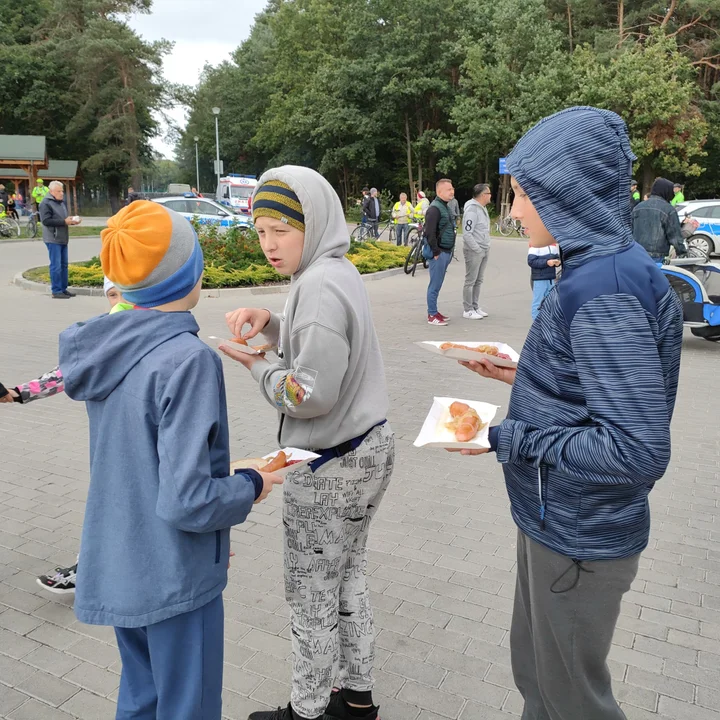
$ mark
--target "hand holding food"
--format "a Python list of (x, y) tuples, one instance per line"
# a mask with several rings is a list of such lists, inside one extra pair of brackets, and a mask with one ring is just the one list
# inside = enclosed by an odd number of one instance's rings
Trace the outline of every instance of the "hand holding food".
[[(240, 308), (232, 312), (226, 314), (226, 322), (233, 336), (248, 339), (254, 337), (264, 329), (270, 320), (270, 311), (265, 309), (251, 308)], [(243, 333), (243, 329), (246, 324), (250, 324), (250, 328), (247, 332)]]
[(259, 497), (256, 499), (254, 505), (266, 499), (275, 485), (279, 485), (283, 483), (283, 478), (277, 475), (260, 470), (259, 473), (263, 480), (263, 488)]
[(492, 345), (479, 345), (475, 347), (454, 343), (447, 342), (440, 345), (440, 350), (445, 351), (451, 349), (457, 349), (470, 351), (493, 356), (506, 360), (512, 361), (512, 359), (509, 355), (500, 352), (496, 346)]
[(489, 379), (495, 379), (510, 385), (514, 383), (516, 372), (516, 368), (508, 368), (496, 366), (486, 358), (481, 358), (477, 361), (458, 361), (461, 365), (483, 377)]

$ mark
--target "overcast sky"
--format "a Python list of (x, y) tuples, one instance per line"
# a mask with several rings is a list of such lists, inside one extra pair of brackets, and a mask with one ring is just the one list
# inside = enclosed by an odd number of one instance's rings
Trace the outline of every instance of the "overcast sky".
[[(147, 40), (167, 39), (175, 43), (172, 53), (165, 58), (164, 75), (171, 82), (196, 85), (205, 64), (215, 65), (229, 58), (230, 53), (248, 37), (256, 14), (265, 8), (266, 0), (154, 0), (152, 13), (148, 15), (134, 15), (129, 20), (129, 25)], [(172, 157), (173, 149), (162, 137), (154, 140), (153, 146), (168, 157)], [(168, 113), (180, 127), (185, 126), (185, 112), (180, 108), (174, 108)]]

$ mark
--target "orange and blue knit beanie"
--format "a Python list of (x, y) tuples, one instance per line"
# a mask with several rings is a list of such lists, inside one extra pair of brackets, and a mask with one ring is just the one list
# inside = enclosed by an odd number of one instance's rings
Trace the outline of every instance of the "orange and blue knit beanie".
[(190, 293), (202, 275), (204, 267), (203, 253), (192, 225), (180, 214), (155, 202), (138, 200), (125, 207), (108, 220), (108, 227), (102, 231), (101, 263), (104, 273), (113, 283), (127, 301), (143, 307), (152, 308), (181, 299)]
[(258, 188), (254, 196), (252, 205), (253, 221), (260, 217), (270, 217), (281, 221), (305, 233), (305, 220), (301, 204), (295, 192), (285, 183), (278, 180), (269, 180)]

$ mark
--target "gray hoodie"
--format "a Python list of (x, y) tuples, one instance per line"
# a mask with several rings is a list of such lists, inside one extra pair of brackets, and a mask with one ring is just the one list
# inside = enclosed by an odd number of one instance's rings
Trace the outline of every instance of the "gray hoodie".
[(251, 372), (265, 397), (280, 413), (279, 445), (317, 450), (330, 448), (364, 433), (387, 417), (388, 401), (384, 367), (365, 286), (356, 268), (345, 256), (350, 244), (348, 231), (340, 200), (332, 187), (320, 174), (306, 167), (284, 166), (265, 172), (257, 183), (258, 190), (268, 179), (280, 180), (290, 186), (300, 200), (305, 218), (305, 243), (299, 269), (291, 278), (291, 287), (283, 316), (273, 314), (263, 333), (271, 342), (277, 342), (282, 356), (277, 363), (256, 362)]
[(465, 250), (477, 252), (483, 251), (489, 249), (490, 245), (490, 221), (486, 208), (474, 199), (470, 199), (465, 204), (463, 210), (462, 229), (464, 245)]

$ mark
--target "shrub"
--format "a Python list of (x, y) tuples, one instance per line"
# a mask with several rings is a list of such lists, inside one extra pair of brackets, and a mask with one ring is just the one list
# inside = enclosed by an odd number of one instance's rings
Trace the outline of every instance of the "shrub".
[[(215, 226), (199, 226), (198, 237), (204, 253), (205, 261), (204, 288), (209, 289), (265, 285), (287, 282), (287, 278), (278, 274), (266, 260), (255, 232), (233, 228), (220, 234)], [(409, 249), (384, 242), (375, 241), (367, 243), (352, 242), (347, 256), (362, 275), (402, 266)], [(99, 287), (103, 286), (103, 274), (99, 258), (95, 257), (88, 261), (69, 264), (69, 282), (71, 286)], [(27, 271), (26, 278), (49, 284), (48, 267)]]

